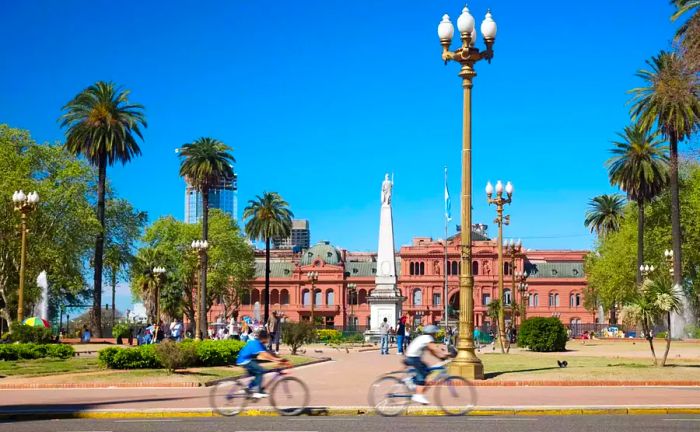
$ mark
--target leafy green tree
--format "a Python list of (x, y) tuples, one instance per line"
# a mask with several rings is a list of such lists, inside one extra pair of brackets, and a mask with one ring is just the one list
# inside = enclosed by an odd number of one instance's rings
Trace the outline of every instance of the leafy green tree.
[(83, 90), (63, 107), (64, 114), (60, 118), (61, 126), (66, 128), (65, 148), (72, 154), (85, 157), (88, 162), (97, 168), (98, 173), (96, 217), (100, 227), (95, 236), (93, 295), (93, 329), (97, 338), (102, 336), (101, 314), (103, 259), (105, 235), (105, 201), (107, 180), (106, 175), (107, 167), (119, 162), (125, 164), (141, 153), (136, 138), (142, 138), (141, 127), (147, 127), (142, 105), (129, 102), (129, 91), (117, 87), (114, 83), (100, 81)]
[(598, 236), (603, 236), (611, 232), (615, 232), (619, 230), (620, 224), (623, 217), (623, 211), (624, 201), (623, 197), (617, 194), (606, 194), (597, 196), (590, 200), (589, 205), (589, 209), (586, 213), (585, 217), (584, 224), (592, 232), (596, 232)]
[(262, 196), (257, 196), (255, 200), (250, 200), (243, 213), (243, 217), (246, 221), (245, 230), (248, 236), (253, 240), (261, 240), (265, 242), (265, 274), (264, 305), (264, 322), (268, 322), (269, 314), (270, 256), (270, 251), (271, 239), (276, 237), (285, 238), (289, 236), (291, 232), (293, 214), (289, 208), (288, 204), (277, 192), (264, 192)]
[(106, 273), (110, 281), (112, 292), (111, 302), (112, 308), (112, 320), (111, 325), (115, 326), (116, 308), (115, 304), (116, 298), (116, 287), (118, 282), (128, 275), (129, 268), (134, 259), (133, 253), (136, 243), (141, 236), (144, 227), (147, 221), (147, 213), (137, 210), (127, 201), (123, 199), (113, 199), (106, 202), (105, 227), (106, 231), (104, 261)]
[(647, 129), (657, 128), (664, 138), (668, 139), (670, 150), (670, 174), (671, 220), (673, 239), (674, 265), (676, 269), (674, 284), (682, 285), (682, 250), (681, 215), (679, 189), (679, 176), (678, 143), (691, 137), (698, 127), (700, 120), (700, 82), (696, 73), (689, 68), (677, 54), (663, 51), (648, 62), (650, 70), (641, 70), (636, 74), (644, 82), (644, 86), (629, 90), (633, 95), (631, 112), (642, 128)]
[(658, 134), (651, 133), (638, 123), (631, 126), (627, 126), (619, 136), (623, 140), (614, 142), (613, 155), (607, 162), (610, 183), (617, 186), (627, 193), (628, 198), (636, 202), (638, 207), (637, 226), (637, 283), (641, 283), (641, 272), (638, 268), (644, 263), (644, 215), (645, 203), (657, 196), (668, 183), (668, 159), (665, 154), (666, 148), (658, 138)]
[(28, 191), (35, 190), (39, 193), (40, 201), (38, 208), (28, 216), (29, 230), (25, 286), (25, 310), (32, 310), (29, 306), (38, 300), (40, 293), (34, 282), (41, 271), (46, 271), (49, 284), (49, 298), (50, 314), (54, 311), (60, 302), (79, 302), (86, 293), (84, 275), (91, 242), (99, 228), (91, 204), (94, 191), (94, 171), (85, 163), (77, 159), (58, 145), (39, 145), (32, 140), (28, 132), (0, 124), (0, 196), (6, 199), (0, 199), (0, 316), (10, 323), (16, 317), (19, 264), (20, 260), (20, 240), (17, 230), (19, 218), (9, 197), (18, 189)]
[[(202, 240), (208, 240), (209, 198), (209, 191), (223, 182), (232, 180), (234, 176), (233, 165), (235, 159), (231, 153), (233, 149), (220, 141), (209, 137), (203, 137), (191, 143), (185, 144), (180, 150), (179, 154), (181, 158), (180, 175), (202, 194)], [(201, 288), (202, 292), (200, 298), (200, 327), (203, 339), (206, 335), (207, 325), (206, 311), (207, 286), (208, 254), (205, 250), (201, 255)]]

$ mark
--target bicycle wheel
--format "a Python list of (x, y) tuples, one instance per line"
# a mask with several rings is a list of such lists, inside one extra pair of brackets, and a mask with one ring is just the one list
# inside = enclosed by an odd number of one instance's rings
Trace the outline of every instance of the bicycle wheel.
[(309, 401), (309, 392), (307, 386), (297, 377), (286, 376), (279, 379), (270, 390), (270, 401), (273, 407), (282, 415), (288, 416), (299, 415), (307, 408)]
[(470, 411), (475, 406), (476, 400), (476, 392), (470, 382), (461, 377), (455, 376), (450, 376), (435, 384), (435, 388), (436, 400), (441, 409), (448, 415), (459, 416), (464, 415)]
[(404, 382), (394, 376), (383, 376), (378, 379), (370, 386), (369, 397), (369, 405), (377, 411), (381, 416), (392, 417), (399, 415), (407, 406), (410, 402), (412, 394)]
[(222, 381), (211, 387), (210, 394), (210, 404), (213, 410), (217, 413), (224, 416), (234, 416), (238, 414), (244, 409), (248, 402), (249, 396), (246, 385), (237, 379), (235, 380), (228, 380)]

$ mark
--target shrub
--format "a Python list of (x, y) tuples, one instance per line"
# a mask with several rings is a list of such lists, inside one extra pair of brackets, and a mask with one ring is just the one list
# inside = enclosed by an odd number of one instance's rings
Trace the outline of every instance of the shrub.
[(114, 356), (123, 348), (111, 347), (103, 349), (98, 352), (98, 361), (101, 366), (104, 367), (110, 368), (114, 361)]
[(300, 322), (287, 322), (283, 324), (282, 335), (282, 342), (290, 347), (292, 355), (295, 355), (300, 347), (314, 341), (316, 333), (313, 326), (308, 322), (302, 321)]
[(233, 340), (224, 340), (220, 341), (210, 340), (206, 340), (199, 342), (185, 342), (182, 344), (190, 344), (195, 346), (197, 358), (197, 364), (204, 366), (222, 366), (235, 363), (236, 358), (240, 349), (244, 346), (244, 342)]
[(158, 368), (162, 367), (156, 356), (154, 345), (143, 345), (136, 348), (124, 348), (124, 349), (112, 347), (101, 350), (98, 355), (98, 359), (101, 364), (112, 369), (133, 369)]
[(353, 333), (344, 334), (343, 337), (343, 341), (347, 343), (362, 343), (366, 340), (365, 339), (363, 334), (358, 332), (351, 332)]
[(565, 327), (558, 318), (554, 317), (546, 318), (542, 317), (527, 318), (522, 324), (518, 336), (518, 345), (522, 347), (526, 347), (535, 352), (548, 352), (565, 351), (566, 347), (567, 333)]
[(46, 357), (65, 359), (74, 356), (74, 350), (70, 345), (51, 344), (15, 343), (17, 344), (6, 344), (0, 345), (0, 360), (20, 360), (31, 359), (48, 358)]
[(53, 342), (53, 335), (50, 329), (42, 327), (33, 327), (16, 322), (11, 325), (10, 329), (9, 340), (13, 342), (45, 344)]
[(130, 335), (131, 331), (131, 328), (129, 324), (125, 323), (117, 323), (113, 326), (112, 331), (112, 337), (117, 338), (126, 338)]
[(342, 334), (340, 331), (332, 329), (320, 329), (316, 331), (316, 336), (317, 340), (323, 343), (330, 344), (337, 344), (342, 342)]
[(165, 342), (155, 345), (155, 351), (156, 357), (162, 366), (170, 373), (174, 372), (175, 370), (185, 368), (194, 365), (197, 359), (196, 348), (194, 344), (190, 343), (181, 344), (170, 341), (163, 341)]

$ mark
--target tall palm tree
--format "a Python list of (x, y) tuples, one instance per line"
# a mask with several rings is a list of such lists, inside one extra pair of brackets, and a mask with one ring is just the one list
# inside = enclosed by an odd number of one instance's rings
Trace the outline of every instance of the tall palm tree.
[(115, 324), (116, 318), (116, 308), (115, 304), (116, 296), (116, 287), (118, 281), (125, 271), (133, 261), (134, 257), (130, 250), (125, 248), (121, 245), (112, 243), (105, 248), (104, 255), (104, 262), (107, 272), (107, 276), (110, 281), (111, 287), (112, 314), (111, 321), (112, 328)]
[(689, 16), (687, 20), (679, 27), (676, 33), (676, 41), (680, 41), (680, 47), (684, 58), (691, 68), (697, 73), (700, 68), (700, 0), (672, 0), (672, 4), (676, 7), (675, 13), (671, 16), (671, 20), (675, 21), (684, 16)]
[(618, 232), (623, 216), (624, 198), (618, 194), (604, 194), (593, 198), (589, 202), (589, 209), (586, 213), (584, 224), (591, 232), (595, 232), (600, 236), (604, 236), (611, 232)]
[[(179, 151), (181, 162), (179, 174), (193, 187), (201, 194), (202, 208), (202, 240), (208, 240), (209, 191), (234, 178), (233, 164), (236, 160), (231, 153), (233, 149), (219, 140), (207, 137), (197, 139), (191, 143), (184, 144)], [(204, 338), (207, 333), (207, 297), (206, 293), (207, 283), (207, 268), (208, 258), (206, 250), (201, 253), (200, 299), (199, 310), (200, 337)]]
[(132, 274), (131, 279), (132, 286), (137, 287), (138, 293), (140, 295), (147, 313), (147, 318), (149, 323), (158, 322), (159, 317), (157, 317), (155, 307), (156, 301), (155, 296), (157, 291), (156, 288), (159, 276), (153, 270), (161, 261), (161, 253), (157, 248), (147, 247), (139, 250), (136, 255), (134, 261), (131, 271)]
[(645, 130), (656, 126), (664, 138), (668, 139), (670, 150), (670, 170), (671, 214), (674, 260), (674, 283), (680, 285), (682, 280), (681, 257), (681, 235), (678, 166), (678, 142), (691, 137), (697, 129), (700, 122), (700, 84), (697, 74), (690, 70), (677, 54), (663, 51), (647, 62), (651, 70), (640, 70), (636, 75), (644, 81), (644, 87), (635, 88), (629, 91), (633, 94), (631, 112)]
[(62, 108), (64, 112), (60, 119), (61, 127), (66, 128), (66, 138), (65, 147), (71, 153), (84, 156), (98, 170), (97, 201), (96, 213), (100, 228), (95, 239), (93, 295), (93, 328), (97, 337), (102, 337), (102, 323), (101, 316), (103, 259), (104, 245), (106, 168), (118, 162), (125, 164), (142, 153), (136, 139), (143, 139), (141, 128), (147, 126), (142, 105), (130, 103), (128, 98), (130, 92), (121, 88), (110, 82), (99, 81), (85, 89), (77, 95)]
[(255, 200), (250, 200), (243, 214), (243, 218), (247, 220), (245, 224), (245, 230), (248, 236), (253, 240), (264, 240), (266, 249), (266, 256), (264, 302), (264, 323), (269, 319), (270, 251), (271, 238), (284, 238), (289, 236), (291, 232), (293, 212), (288, 208), (288, 204), (277, 192), (264, 192), (262, 196), (257, 196)]
[(643, 282), (640, 267), (644, 260), (644, 209), (645, 203), (657, 196), (668, 183), (668, 158), (666, 154), (666, 148), (656, 134), (645, 129), (637, 122), (636, 124), (625, 127), (624, 132), (619, 134), (621, 141), (613, 142), (614, 148), (610, 151), (614, 156), (607, 161), (609, 176), (611, 184), (616, 185), (626, 192), (629, 199), (635, 201), (638, 207), (637, 283)]

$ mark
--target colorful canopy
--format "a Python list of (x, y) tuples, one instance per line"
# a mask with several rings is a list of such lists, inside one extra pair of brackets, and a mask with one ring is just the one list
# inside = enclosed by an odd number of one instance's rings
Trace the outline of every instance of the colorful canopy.
[(34, 327), (41, 327), (50, 328), (50, 326), (49, 322), (41, 318), (37, 317), (31, 317), (24, 320), (22, 324)]

